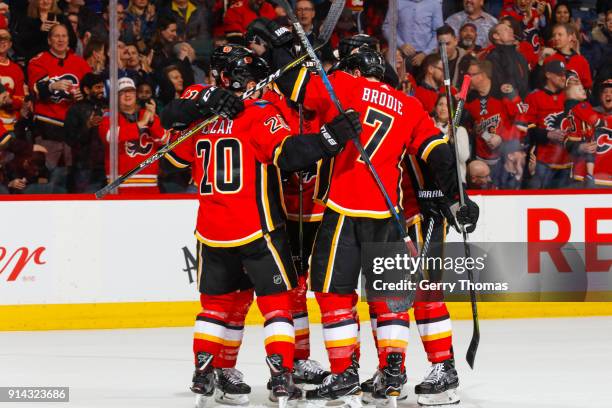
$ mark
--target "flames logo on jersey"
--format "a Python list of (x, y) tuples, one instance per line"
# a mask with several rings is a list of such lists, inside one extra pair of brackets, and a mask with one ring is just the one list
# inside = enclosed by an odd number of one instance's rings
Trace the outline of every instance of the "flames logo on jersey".
[(475, 129), (476, 133), (480, 135), (486, 131), (490, 133), (497, 133), (497, 128), (499, 127), (501, 120), (499, 113), (488, 118), (482, 120), (476, 125)]
[(567, 115), (562, 111), (549, 114), (544, 119), (544, 125), (546, 126), (546, 130), (552, 130), (559, 129), (564, 130), (570, 133), (576, 132), (576, 127), (574, 119), (572, 115)]
[(144, 132), (140, 134), (140, 135), (138, 140), (130, 140), (125, 143), (125, 150), (126, 154), (130, 157), (143, 156), (147, 156), (152, 151), (153, 147), (153, 142), (149, 140), (152, 138), (148, 132)]
[(540, 49), (540, 38), (538, 33), (537, 26), (536, 27), (529, 29), (525, 30), (524, 33), (525, 37), (529, 43), (532, 47), (535, 53), (539, 53)]
[[(79, 79), (73, 74), (69, 73), (65, 73), (60, 76), (49, 77), (49, 85), (55, 82), (62, 80), (66, 80), (71, 82), (73, 87), (79, 87)], [(51, 98), (50, 98), (53, 103), (60, 103), (64, 101), (68, 101), (72, 99), (72, 94), (68, 92), (62, 91), (56, 91), (51, 92)]]
[(596, 153), (602, 155), (607, 153), (612, 150), (612, 129), (603, 127), (596, 130), (596, 136), (597, 148)]

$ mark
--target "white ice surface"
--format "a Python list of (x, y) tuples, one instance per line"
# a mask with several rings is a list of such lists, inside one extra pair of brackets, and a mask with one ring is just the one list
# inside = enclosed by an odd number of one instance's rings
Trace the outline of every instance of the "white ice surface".
[[(164, 407), (193, 407), (193, 396), (188, 389), (192, 375), (191, 328), (169, 328), (161, 329), (101, 330), (33, 332), (0, 332), (0, 386), (70, 386), (70, 403), (0, 403), (0, 407), (92, 407), (111, 408)], [(464, 358), (472, 330), (471, 321), (454, 321), (454, 343), (460, 379), (461, 408), (510, 408), (612, 408), (612, 317), (594, 318), (505, 320), (481, 320), (481, 342), (476, 361), (476, 370), (471, 372)], [(238, 364), (252, 388), (251, 406), (267, 404), (265, 386), (268, 374), (263, 362), (264, 356), (261, 327), (248, 326)], [(419, 382), (426, 373), (428, 366), (416, 329), (412, 328), (407, 365), (410, 388)], [(376, 361), (369, 324), (362, 324), (362, 353), (360, 374), (363, 380), (372, 374)], [(313, 325), (311, 339), (313, 357), (327, 365), (320, 325)], [(407, 401), (400, 403), (400, 408), (417, 407), (415, 394), (411, 392)]]

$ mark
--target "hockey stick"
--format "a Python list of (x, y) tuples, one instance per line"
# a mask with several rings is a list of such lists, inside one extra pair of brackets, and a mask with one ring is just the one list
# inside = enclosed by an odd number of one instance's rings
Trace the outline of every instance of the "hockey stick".
[(345, 1), (341, 0), (333, 0), (329, 10), (325, 19), (320, 28), (319, 33), (317, 40), (319, 42), (327, 43), (331, 37), (331, 36), (344, 9)]
[[(298, 235), (299, 249), (300, 274), (304, 274), (303, 251), (304, 238), (303, 229), (304, 218), (303, 209), (303, 171), (300, 170), (298, 173), (299, 181), (299, 198), (298, 196), (299, 204)], [(303, 105), (299, 103), (298, 107), (299, 121), (299, 134), (303, 134), (303, 122), (304, 118), (303, 113)]]
[[(439, 47), (444, 70), (444, 82), (449, 113), (450, 117), (449, 124), (449, 135), (454, 141), (459, 194), (460, 203), (461, 207), (465, 206), (465, 201), (462, 181), (461, 176), (458, 149), (458, 141), (455, 136), (455, 128), (459, 123), (465, 101), (471, 78), (467, 74), (464, 78), (461, 91), (459, 95), (459, 101), (457, 106), (457, 110), (453, 117), (453, 106), (452, 102), (450, 72), (448, 64), (448, 56), (446, 50), (445, 43), (440, 42)], [(469, 289), (473, 321), (473, 332), (471, 341), (466, 354), (466, 360), (473, 370), (476, 354), (480, 339), (480, 335), (476, 293), (472, 284)], [(468, 243), (468, 236), (465, 228), (459, 226), (463, 238), (464, 250), (466, 258), (471, 258), (471, 254), (470, 247)], [(468, 279), (472, 282), (474, 281), (472, 268), (468, 268)]]
[[(202, 121), (193, 127), (181, 133), (173, 142), (169, 143), (162, 147), (155, 153), (136, 166), (136, 167), (124, 174), (95, 193), (96, 198), (100, 199), (116, 188), (128, 179), (160, 159), (167, 153), (175, 148), (180, 144), (194, 135), (200, 132), (204, 127), (218, 119), (220, 115), (215, 115)], [(246, 100), (272, 82), (288, 71), (299, 65), (309, 57), (308, 53), (302, 55), (283, 67), (279, 69), (255, 85), (255, 87), (248, 90), (243, 93), (241, 99)], [(324, 43), (321, 43), (317, 48), (323, 47)]]

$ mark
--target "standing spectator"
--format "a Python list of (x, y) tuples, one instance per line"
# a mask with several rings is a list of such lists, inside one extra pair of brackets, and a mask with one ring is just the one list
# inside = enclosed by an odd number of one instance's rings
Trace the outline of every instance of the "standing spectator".
[(500, 16), (500, 17), (504, 17), (508, 16), (515, 20), (520, 26), (520, 31), (516, 31), (515, 34), (517, 37), (522, 38), (532, 46), (534, 53), (538, 53), (541, 45), (541, 41), (539, 33), (539, 29), (542, 22), (543, 18), (533, 6), (533, 0), (514, 0), (514, 2), (505, 7)]
[[(315, 3), (311, 0), (297, 0), (295, 7), (295, 13), (311, 44), (314, 43), (319, 33), (319, 27), (316, 23), (315, 16), (316, 18)], [(332, 49), (329, 43), (326, 43), (320, 51), (316, 51), (324, 65), (327, 62), (335, 60)], [(301, 46), (297, 46), (297, 51), (301, 53)]]
[(23, 105), (24, 99), (24, 75), (21, 67), (10, 59), (8, 55), (12, 45), (12, 38), (10, 32), (5, 29), (0, 29), (0, 84), (4, 89), (0, 94), (0, 120), (2, 124), (7, 131), (14, 131), (16, 123), (20, 116), (20, 111)]
[(58, 24), (64, 25), (68, 31), (69, 45), (71, 49), (75, 50), (77, 45), (77, 37), (73, 30), (67, 17), (61, 13), (61, 11), (57, 5), (57, 0), (29, 0), (27, 15), (19, 25), (19, 33), (16, 44), (18, 53), (28, 61), (37, 54), (47, 49), (47, 40), (50, 30)]
[(45, 147), (47, 151), (46, 159), (49, 170), (56, 171), (55, 175), (58, 179), (52, 177), (52, 181), (64, 186), (67, 169), (71, 164), (71, 152), (65, 141), (66, 134), (63, 126), (67, 111), (72, 104), (83, 98), (80, 89), (80, 82), (84, 75), (91, 71), (85, 60), (77, 56), (69, 50), (68, 28), (62, 24), (57, 24), (50, 29), (48, 38), (49, 50), (41, 53), (31, 60), (28, 66), (28, 75), (29, 87), (35, 92), (34, 117), (36, 143)]
[(163, 105), (168, 104), (171, 100), (179, 98), (185, 88), (182, 74), (178, 67), (174, 65), (170, 65), (163, 70), (162, 80), (160, 83), (160, 93), (159, 98)]
[(443, 71), (443, 65), (439, 54), (429, 54), (424, 60), (422, 65), (421, 78), (416, 88), (414, 96), (421, 102), (426, 112), (430, 113), (433, 112), (439, 93), (445, 91), (442, 87), (444, 78)]
[[(167, 141), (168, 134), (161, 125), (159, 118), (155, 113), (155, 103), (152, 99), (147, 103), (145, 108), (140, 109), (136, 95), (136, 87), (133, 80), (129, 78), (120, 78), (118, 86), (119, 109), (118, 128), (118, 149), (119, 153), (118, 172), (122, 174), (130, 170), (154, 153), (156, 149)], [(152, 193), (159, 192), (157, 180), (158, 174), (158, 166), (157, 162), (125, 181), (119, 188), (119, 193)], [(110, 116), (104, 115), (99, 128), (99, 135), (103, 143), (108, 146), (110, 141)], [(106, 154), (106, 170), (109, 175), (109, 166), (108, 159), (111, 154)]]
[(491, 29), (490, 38), (492, 47), (486, 56), (486, 60), (490, 61), (493, 69), (492, 83), (493, 89), (500, 89), (502, 84), (508, 83), (512, 85), (517, 91), (521, 98), (525, 98), (529, 90), (529, 66), (524, 56), (518, 51), (514, 31), (509, 25), (503, 23), (499, 23)]
[(83, 57), (93, 72), (98, 74), (103, 72), (106, 67), (106, 47), (105, 43), (96, 39), (91, 39), (88, 43), (85, 48), (83, 53)]
[(515, 40), (514, 42), (516, 47), (518, 51), (525, 59), (528, 65), (530, 71), (537, 66), (539, 59), (539, 52), (540, 51), (536, 52), (532, 44), (524, 39), (520, 25), (515, 19), (509, 16), (506, 16), (500, 19), (500, 23), (504, 24), (511, 28), (513, 32)]
[(468, 69), (468, 74), (472, 77), (471, 87), (472, 91), (468, 95), (465, 107), (466, 113), (466, 122), (470, 122), (474, 139), (476, 158), (486, 163), (490, 166), (497, 187), (507, 187), (504, 183), (514, 177), (505, 173), (503, 157), (506, 153), (511, 153), (519, 149), (519, 131), (515, 124), (515, 120), (520, 112), (521, 100), (512, 85), (505, 84), (499, 88), (494, 88), (492, 78), (493, 67), (490, 61), (479, 61), (473, 60)]
[(73, 160), (73, 170), (69, 185), (69, 192), (78, 193), (89, 193), (94, 192), (103, 186), (105, 181), (104, 158), (104, 147), (98, 136), (98, 128), (102, 120), (103, 111), (108, 107), (104, 96), (104, 76), (88, 72), (81, 81), (81, 91), (84, 98), (70, 107), (67, 113), (64, 125), (66, 132), (66, 143), (71, 147)]
[(463, 76), (467, 70), (467, 66), (471, 57), (466, 50), (458, 47), (458, 41), (454, 30), (449, 25), (444, 25), (436, 30), (437, 42), (446, 44), (446, 50), (448, 57), (450, 75), (452, 85), (458, 88), (460, 87)]
[(178, 38), (176, 20), (172, 17), (167, 17), (161, 16), (158, 20), (156, 31), (151, 42), (150, 48), (154, 50), (154, 54), (152, 62), (152, 68), (156, 71), (161, 71), (165, 67), (171, 64), (174, 58), (173, 53), (173, 46)]
[(466, 183), (466, 163), (470, 156), (471, 151), (468, 133), (464, 126), (458, 126), (455, 131), (456, 141), (451, 139), (449, 133), (449, 115), (447, 99), (445, 93), (440, 93), (437, 100), (432, 116), (436, 123), (436, 127), (442, 131), (448, 137), (451, 144), (457, 144), (459, 167), (462, 182)]
[(553, 36), (552, 40), (554, 46), (555, 52), (544, 59), (543, 63), (545, 64), (553, 60), (564, 62), (567, 70), (572, 72), (579, 78), (585, 89), (590, 90), (593, 84), (590, 66), (587, 60), (581, 55), (577, 53), (572, 47), (572, 42), (577, 42), (574, 28), (568, 24), (557, 24), (553, 29)]
[(545, 46), (552, 47), (552, 30), (555, 25), (560, 24), (568, 24), (572, 23), (573, 19), (571, 7), (569, 5), (566, 1), (559, 1), (553, 8), (551, 20), (547, 22), (546, 26), (542, 31), (542, 38)]
[(242, 38), (246, 33), (248, 25), (254, 20), (259, 17), (264, 17), (270, 20), (274, 20), (277, 16), (273, 6), (264, 0), (237, 0), (230, 5), (225, 14), (224, 21), (225, 34), (230, 42), (245, 42)]
[(130, 0), (126, 13), (125, 21), (126, 25), (126, 30), (133, 33), (135, 42), (138, 46), (141, 53), (145, 50), (145, 44), (149, 42), (155, 32), (156, 17), (156, 9), (154, 4), (149, 0)]
[(563, 145), (566, 139), (567, 132), (573, 130), (573, 124), (565, 117), (564, 108), (565, 97), (563, 92), (567, 76), (566, 68), (563, 62), (556, 60), (552, 60), (544, 65), (545, 84), (543, 88), (534, 91), (528, 95), (525, 101), (527, 108), (524, 120), (529, 127), (529, 137), (531, 144), (536, 146), (536, 159), (535, 174), (530, 183), (531, 188), (563, 188), (569, 186), (571, 162), (569, 155)]
[(460, 28), (467, 22), (473, 23), (477, 30), (476, 44), (481, 47), (488, 45), (488, 34), (491, 28), (498, 22), (496, 18), (482, 10), (483, 6), (484, 0), (464, 0), (463, 2), (464, 10), (454, 14), (447, 18), (446, 24), (450, 25), (458, 34)]
[(465, 22), (461, 27), (459, 31), (459, 47), (465, 50), (469, 55), (475, 56), (481, 51), (482, 47), (476, 44), (477, 34), (477, 29), (476, 25), (470, 22)]
[(172, 0), (167, 8), (161, 11), (163, 15), (172, 16), (177, 23), (177, 31), (178, 37), (182, 40), (188, 41), (196, 39), (200, 40), (211, 38), (211, 29), (210, 25), (211, 19), (211, 15), (208, 9), (203, 5), (196, 6), (190, 0)]
[[(401, 49), (405, 56), (409, 57), (413, 66), (420, 66), (425, 56), (431, 53), (437, 49), (436, 33), (436, 29), (443, 25), (442, 10), (442, 4), (440, 0), (420, 1), (422, 0), (398, 0), (397, 33), (397, 46)], [(388, 12), (383, 25), (383, 31), (387, 40), (391, 38), (390, 16)]]

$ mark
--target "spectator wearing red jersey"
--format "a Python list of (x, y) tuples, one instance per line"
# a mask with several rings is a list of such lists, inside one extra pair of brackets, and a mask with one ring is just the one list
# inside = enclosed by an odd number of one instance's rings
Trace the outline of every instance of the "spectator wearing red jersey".
[(9, 59), (8, 54), (12, 46), (12, 40), (10, 32), (5, 29), (0, 29), (0, 83), (4, 88), (5, 92), (0, 93), (0, 120), (3, 126), (9, 131), (13, 131), (16, 123), (20, 116), (20, 111), (24, 101), (24, 75), (21, 67)]
[(426, 112), (431, 113), (435, 106), (439, 93), (443, 91), (442, 87), (444, 78), (443, 71), (443, 65), (439, 54), (430, 54), (423, 60), (422, 67), (422, 77), (418, 84), (414, 95), (422, 104)]
[(552, 33), (553, 27), (557, 24), (568, 24), (573, 22), (571, 6), (565, 1), (560, 1), (554, 6), (551, 17), (550, 21), (548, 21), (546, 27), (542, 31), (542, 38), (544, 45), (548, 46), (552, 46)]
[(67, 111), (74, 102), (83, 98), (80, 89), (80, 82), (84, 75), (92, 70), (84, 60), (71, 52), (68, 45), (68, 28), (62, 24), (57, 24), (50, 29), (48, 38), (49, 50), (41, 53), (31, 60), (28, 66), (28, 77), (29, 85), (35, 94), (34, 118), (36, 141), (47, 149), (46, 159), (48, 168), (53, 171), (58, 166), (57, 172), (52, 175), (52, 183), (65, 184), (66, 169), (62, 168), (71, 166), (72, 160), (70, 148), (65, 142), (65, 136), (64, 122)]
[(539, 31), (542, 18), (538, 12), (537, 9), (533, 8), (533, 0), (514, 0), (514, 4), (505, 7), (500, 16), (501, 17), (509, 16), (519, 23), (521, 31), (514, 34), (519, 35), (533, 48), (533, 52), (537, 54), (540, 50), (541, 42)]
[[(135, 84), (132, 79), (125, 77), (119, 80), (118, 88), (119, 94), (118, 145), (119, 158), (118, 163), (118, 173), (122, 174), (130, 170), (154, 153), (156, 149), (167, 141), (168, 134), (161, 124), (159, 118), (155, 113), (155, 103), (151, 100), (141, 109), (138, 104)], [(119, 188), (119, 193), (152, 193), (159, 192), (157, 179), (158, 175), (158, 166), (157, 162), (125, 181)], [(105, 145), (110, 145), (110, 117), (105, 115), (99, 127), (99, 135)], [(106, 154), (106, 164), (107, 176), (110, 172), (109, 161), (110, 154)]]
[(242, 38), (245, 34), (247, 30), (247, 26), (254, 20), (259, 17), (264, 17), (270, 20), (274, 20), (277, 16), (273, 6), (264, 0), (237, 0), (232, 3), (227, 10), (224, 17), (224, 23), (226, 36), (230, 39), (230, 42), (243, 42)]
[(556, 60), (564, 62), (567, 70), (573, 72), (579, 78), (585, 89), (590, 90), (593, 84), (590, 66), (587, 60), (581, 55), (577, 53), (572, 47), (572, 43), (577, 41), (575, 34), (575, 29), (568, 24), (556, 24), (553, 29), (553, 35), (552, 39), (555, 52), (551, 55), (545, 58), (543, 62), (545, 64), (552, 60)]

